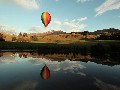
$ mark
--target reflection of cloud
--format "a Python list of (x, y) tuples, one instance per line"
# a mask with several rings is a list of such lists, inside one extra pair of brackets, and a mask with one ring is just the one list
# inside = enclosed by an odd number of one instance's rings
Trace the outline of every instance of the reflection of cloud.
[(13, 89), (15, 90), (35, 90), (37, 85), (39, 84), (37, 82), (27, 81), (28, 82), (24, 82), (18, 85)]
[(108, 84), (96, 78), (94, 79), (96, 80), (94, 84), (101, 90), (120, 90), (120, 87), (110, 84)]
[[(30, 62), (35, 65), (41, 65), (45, 64), (51, 67), (48, 67), (52, 69), (51, 70), (55, 72), (62, 70), (65, 72), (68, 72), (78, 74), (83, 76), (87, 76), (85, 74), (80, 71), (86, 68), (86, 67), (79, 62), (77, 61), (73, 61), (67, 60), (59, 62), (57, 61), (52, 61), (47, 59), (37, 58), (32, 58), (28, 57), (27, 59), (23, 58), (25, 59), (21, 58), (19, 58), (19, 56), (20, 52), (19, 54), (15, 53), (16, 54), (8, 53), (3, 54), (6, 55), (0, 58), (0, 63), (5, 64), (16, 63), (17, 62), (18, 63), (23, 61), (27, 61)], [(27, 54), (25, 53), (24, 53), (22, 54)]]
[(76, 73), (82, 76), (86, 76), (86, 74), (81, 72)]
[(42, 64), (51, 65), (49, 66), (53, 69), (50, 70), (57, 72), (56, 71), (64, 70), (63, 71), (77, 74), (84, 76), (85, 76), (87, 75), (83, 73), (80, 71), (86, 68), (86, 67), (78, 62), (77, 61), (73, 61), (67, 60), (60, 62), (56, 61), (52, 61), (44, 59), (32, 59), (28, 61), (36, 65), (44, 65)]
[(80, 70), (87, 68), (85, 66), (81, 64), (76, 62), (77, 61), (72, 61), (66, 60), (65, 62), (65, 66), (62, 67), (63, 70), (67, 72), (75, 73), (83, 76), (86, 76), (86, 74), (82, 73)]
[(15, 57), (9, 56), (5, 57), (0, 57), (0, 62), (5, 64), (16, 63), (17, 61), (16, 62)]
[(53, 71), (59, 71), (61, 68), (57, 66), (57, 67), (54, 68)]

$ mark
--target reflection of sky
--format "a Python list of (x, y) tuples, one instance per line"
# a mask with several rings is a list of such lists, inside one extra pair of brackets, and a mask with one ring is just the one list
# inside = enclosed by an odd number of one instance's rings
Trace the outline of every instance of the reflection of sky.
[(68, 72), (79, 74), (85, 76), (87, 75), (83, 73), (82, 74), (81, 70), (87, 68), (83, 65), (79, 63), (81, 62), (73, 61), (71, 62), (70, 60), (66, 60), (61, 62), (56, 61), (52, 61), (44, 59), (34, 59), (36, 60), (33, 59), (28, 61), (36, 65), (41, 65), (45, 64), (49, 66), (50, 66), (51, 70), (55, 72), (57, 71), (61, 71), (61, 70), (67, 73)]
[[(23, 90), (27, 88), (27, 90), (30, 86), (31, 90), (36, 90), (35, 88), (39, 86), (40, 87), (42, 88), (43, 86), (45, 87), (53, 84), (54, 87), (54, 85), (61, 86), (59, 85), (64, 86), (63, 84), (68, 85), (71, 87), (75, 85), (79, 87), (80, 87), (84, 86), (84, 87), (88, 89), (87, 86), (88, 85), (93, 85), (100, 89), (101, 90), (119, 90), (120, 74), (120, 66), (116, 66), (112, 67), (106, 65), (102, 65), (91, 62), (86, 63), (78, 61), (73, 61), (67, 60), (59, 62), (57, 61), (53, 61), (45, 59), (39, 58), (30, 58), (32, 57), (26, 58), (19, 58), (18, 54), (14, 56), (0, 57), (0, 60), (5, 63), (0, 64), (0, 90), (6, 90), (1, 88), (2, 86), (13, 85), (13, 89), (9, 89), (12, 90)], [(47, 65), (51, 72), (51, 76), (47, 82), (41, 80), (40, 73), (42, 68), (45, 64)], [(82, 85), (80, 86), (78, 85), (79, 82)], [(9, 88), (5, 89), (7, 90)], [(43, 89), (45, 90), (44, 87)], [(41, 89), (36, 89), (39, 90)], [(92, 87), (94, 86), (90, 86)], [(91, 90), (93, 90), (92, 88)], [(83, 77), (84, 76), (86, 77)], [(97, 78), (94, 78), (95, 77)]]
[(2, 63), (7, 64), (14, 63), (18, 63), (27, 61), (35, 65), (40, 65), (40, 66), (44, 64), (50, 65), (48, 66), (52, 69), (51, 70), (55, 72), (60, 71), (64, 71), (65, 73), (70, 72), (70, 73), (74, 73), (84, 76), (85, 76), (87, 75), (83, 73), (80, 71), (86, 68), (86, 67), (76, 61), (72, 61), (72, 63), (70, 60), (66, 60), (61, 62), (48, 60), (46, 59), (37, 58), (33, 58), (29, 57), (25, 59), (26, 58), (20, 57), (22, 58), (19, 58), (19, 54), (12, 54), (14, 55), (10, 55), (5, 57), (1, 57), (0, 59)]
[(115, 85), (109, 84), (102, 81), (97, 78), (95, 78), (95, 80), (94, 84), (101, 90), (120, 90), (120, 87), (119, 87)]

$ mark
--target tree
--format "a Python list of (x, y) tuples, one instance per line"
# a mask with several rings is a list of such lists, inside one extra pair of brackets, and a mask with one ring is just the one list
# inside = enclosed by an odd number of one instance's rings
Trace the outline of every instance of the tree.
[(32, 38), (31, 39), (34, 41), (38, 41), (38, 37), (35, 35), (30, 37)]
[(81, 34), (83, 34), (83, 36), (85, 36), (86, 40), (89, 32), (87, 31), (85, 31)]
[(0, 33), (0, 41), (5, 41), (5, 38), (4, 40), (3, 35), (4, 34)]
[(21, 31), (18, 36), (18, 40), (16, 41), (20, 42), (23, 42), (23, 37)]
[(30, 42), (30, 38), (27, 33), (23, 33), (23, 42)]
[(17, 40), (15, 35), (13, 33), (12, 37), (12, 41), (16, 41)]
[(21, 31), (18, 36), (22, 36), (22, 35)]

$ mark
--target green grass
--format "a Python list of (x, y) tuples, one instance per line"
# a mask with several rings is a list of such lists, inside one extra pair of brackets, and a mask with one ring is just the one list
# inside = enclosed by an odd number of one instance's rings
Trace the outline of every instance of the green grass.
[(82, 47), (89, 48), (93, 45), (98, 44), (98, 43), (103, 45), (103, 46), (107, 47), (111, 45), (113, 45), (120, 46), (120, 41), (86, 41), (88, 42), (83, 42), (68, 44), (63, 44), (51, 43), (47, 43), (41, 42), (43, 43), (37, 42), (30, 42), (32, 43), (24, 42), (0, 42), (0, 50), (5, 49), (22, 49), (23, 50), (28, 49), (32, 50), (30, 49), (43, 49), (48, 48), (49, 50), (49, 48), (53, 49), (56, 48), (54, 49), (59, 48), (60, 49), (64, 47), (66, 48), (69, 47), (67, 48)]

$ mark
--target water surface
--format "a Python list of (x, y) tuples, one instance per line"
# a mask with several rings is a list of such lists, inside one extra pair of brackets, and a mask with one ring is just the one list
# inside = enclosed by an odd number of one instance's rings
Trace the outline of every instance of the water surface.
[[(120, 90), (120, 65), (119, 61), (115, 60), (105, 59), (100, 59), (93, 57), (89, 55), (84, 56), (80, 54), (74, 55), (71, 53), (66, 55), (64, 54), (46, 54), (48, 55), (34, 53), (24, 52), (1, 52), (0, 55), (0, 90)], [(42, 68), (46, 65), (49, 68), (50, 72), (50, 77), (46, 80), (42, 78), (41, 77), (41, 72)]]

